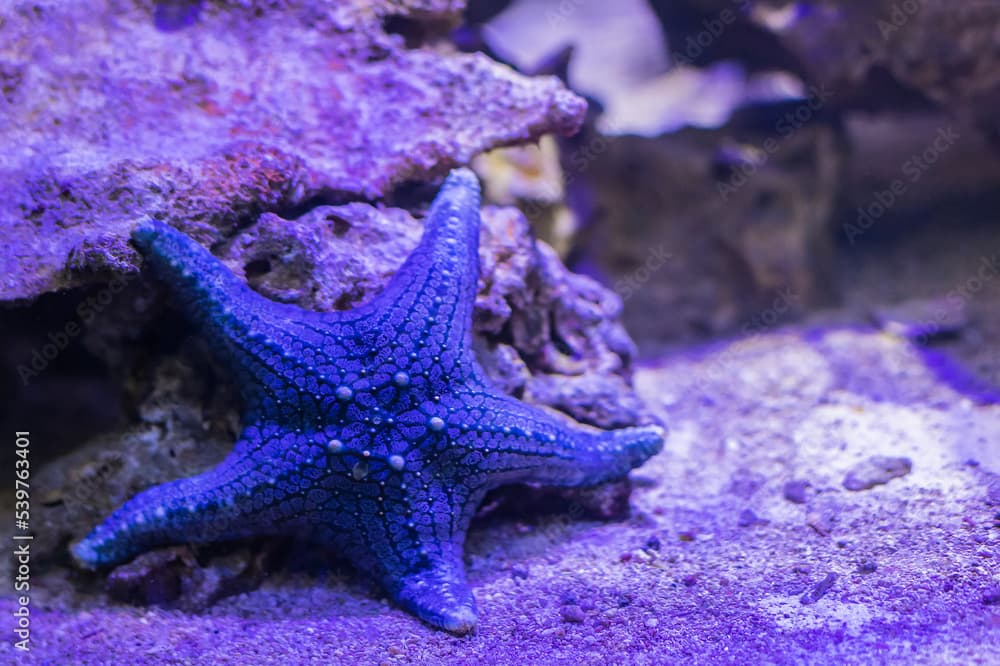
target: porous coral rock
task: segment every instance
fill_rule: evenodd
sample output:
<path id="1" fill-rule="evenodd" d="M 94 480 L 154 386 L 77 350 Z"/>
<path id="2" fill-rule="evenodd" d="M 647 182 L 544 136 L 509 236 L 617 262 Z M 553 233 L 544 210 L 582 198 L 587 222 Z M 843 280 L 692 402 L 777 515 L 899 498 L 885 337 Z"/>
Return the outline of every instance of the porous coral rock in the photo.
<path id="1" fill-rule="evenodd" d="M 190 25 L 167 33 L 157 28 L 151 3 L 125 4 L 108 0 L 98 3 L 53 2 L 6 6 L 0 13 L 0 144 L 8 147 L 0 160 L 0 228 L 11 242 L 0 252 L 0 300 L 25 299 L 94 280 L 92 270 L 136 263 L 136 255 L 121 242 L 134 219 L 146 213 L 175 224 L 203 240 L 221 241 L 236 225 L 265 211 L 283 211 L 317 203 L 380 199 L 404 182 L 432 179 L 486 149 L 530 140 L 548 132 L 573 133 L 581 122 L 585 104 L 553 77 L 526 78 L 480 54 L 456 54 L 444 46 L 408 48 L 404 39 L 385 30 L 395 20 L 454 20 L 463 7 L 459 2 L 382 2 L 378 1 L 206 4 Z"/>

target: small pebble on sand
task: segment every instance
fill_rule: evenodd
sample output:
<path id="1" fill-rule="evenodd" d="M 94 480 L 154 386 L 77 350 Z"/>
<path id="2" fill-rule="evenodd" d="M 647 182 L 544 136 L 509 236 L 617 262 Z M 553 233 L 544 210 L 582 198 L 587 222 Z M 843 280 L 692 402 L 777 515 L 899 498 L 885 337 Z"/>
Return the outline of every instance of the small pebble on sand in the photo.
<path id="1" fill-rule="evenodd" d="M 783 489 L 783 496 L 787 501 L 798 504 L 805 504 L 807 500 L 807 491 L 810 486 L 809 482 L 801 480 L 793 480 L 784 484 Z"/>
<path id="2" fill-rule="evenodd" d="M 885 484 L 895 478 L 906 476 L 912 470 L 912 462 L 907 458 L 902 457 L 872 456 L 851 468 L 843 481 L 843 486 L 847 489 L 853 491 L 860 491 L 870 489 L 878 485 Z"/>
<path id="3" fill-rule="evenodd" d="M 575 623 L 583 623 L 586 619 L 586 614 L 580 606 L 576 604 L 569 604 L 561 606 L 560 610 L 560 614 L 564 622 Z"/>

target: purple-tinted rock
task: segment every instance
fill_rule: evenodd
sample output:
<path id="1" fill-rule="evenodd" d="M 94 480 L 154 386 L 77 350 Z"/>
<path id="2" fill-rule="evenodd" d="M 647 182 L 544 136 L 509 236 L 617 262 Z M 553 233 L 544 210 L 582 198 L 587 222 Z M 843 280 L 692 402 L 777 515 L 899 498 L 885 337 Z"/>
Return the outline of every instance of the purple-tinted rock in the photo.
<path id="1" fill-rule="evenodd" d="M 869 574 L 873 573 L 877 571 L 878 567 L 877 563 L 873 561 L 864 561 L 857 566 L 857 572 L 863 574 Z"/>
<path id="2" fill-rule="evenodd" d="M 805 504 L 808 499 L 808 490 L 810 487 L 809 481 L 797 480 L 792 480 L 784 484 L 783 489 L 783 497 L 790 502 L 798 504 Z"/>
<path id="3" fill-rule="evenodd" d="M 589 519 L 606 520 L 621 520 L 628 517 L 630 510 L 630 500 L 632 489 L 632 482 L 626 478 L 621 480 L 592 487 L 586 487 L 559 491 L 559 495 L 572 504 L 579 505 L 581 516 Z"/>
<path id="4" fill-rule="evenodd" d="M 760 525 L 766 525 L 768 521 L 759 517 L 756 513 L 749 509 L 745 509 L 741 511 L 737 520 L 737 525 L 740 527 L 750 527 Z"/>
<path id="5" fill-rule="evenodd" d="M 730 478 L 730 482 L 727 488 L 728 492 L 740 498 L 745 500 L 749 499 L 763 486 L 766 481 L 765 477 L 748 469 L 740 468 L 735 471 Z"/>
<path id="6" fill-rule="evenodd" d="M 134 560 L 114 570 L 107 578 L 106 589 L 109 595 L 116 600 L 130 603 L 168 605 L 177 601 L 181 595 L 183 570 L 192 570 L 197 566 L 194 558 L 186 547 L 170 547 L 142 554 Z"/>
<path id="7" fill-rule="evenodd" d="M 606 137 L 588 128 L 572 140 L 567 171 L 570 201 L 577 201 L 583 227 L 577 243 L 591 261 L 586 267 L 602 276 L 624 300 L 626 327 L 642 346 L 727 332 L 753 336 L 814 306 L 831 301 L 833 248 L 829 225 L 844 152 L 828 126 L 813 122 L 783 138 L 769 131 L 697 133 L 685 131 L 650 140 L 632 136 Z M 765 145 L 781 147 L 761 162 L 754 161 Z"/>
<path id="8" fill-rule="evenodd" d="M 908 475 L 912 468 L 912 463 L 908 458 L 881 456 L 873 456 L 854 466 L 846 475 L 843 482 L 844 488 L 853 491 L 860 491 L 870 489 L 878 485 L 887 484 L 890 480 Z"/>
<path id="9" fill-rule="evenodd" d="M 72 442 L 77 447 L 66 455 L 46 461 L 32 478 L 42 503 L 32 512 L 38 531 L 34 543 L 35 553 L 41 558 L 59 555 L 68 540 L 79 538 L 99 520 L 137 492 L 149 486 L 202 471 L 220 461 L 232 446 L 232 433 L 239 425 L 234 411 L 235 395 L 226 385 L 216 386 L 210 363 L 203 350 L 190 349 L 178 356 L 166 356 L 149 364 L 140 371 L 129 367 L 132 408 L 138 420 L 119 431 L 111 430 L 85 442 Z"/>
<path id="10" fill-rule="evenodd" d="M 575 604 L 567 604 L 560 607 L 560 615 L 564 622 L 573 623 L 582 623 L 586 621 L 587 615 L 579 605 Z"/>
<path id="11" fill-rule="evenodd" d="M 22 299 L 94 280 L 92 271 L 135 266 L 137 256 L 122 242 L 135 218 L 149 214 L 174 224 L 203 241 L 220 241 L 238 223 L 266 211 L 288 210 L 319 201 L 369 200 L 384 197 L 400 183 L 432 179 L 491 147 L 528 141 L 548 132 L 573 133 L 581 121 L 585 104 L 553 78 L 526 79 L 480 54 L 449 54 L 428 48 L 408 48 L 404 39 L 383 30 L 386 18 L 445 23 L 458 20 L 459 3 L 353 1 L 322 5 L 291 0 L 278 8 L 267 2 L 206 4 L 194 23 L 174 32 L 159 31 L 147 7 L 104 3 L 51 3 L 36 11 L 2 10 L 3 38 L 0 42 L 0 111 L 7 121 L 0 128 L 0 143 L 7 146 L 0 167 L 0 223 L 6 238 L 17 238 L 0 253 L 0 300 Z"/>
<path id="12" fill-rule="evenodd" d="M 848 155 L 842 192 L 848 213 L 835 222 L 837 234 L 850 245 L 855 245 L 886 229 L 906 229 L 906 224 L 943 199 L 956 198 L 993 198 L 1000 187 L 1000 155 L 989 135 L 972 121 L 960 119 L 963 109 L 945 110 L 929 110 L 918 114 L 908 109 L 900 113 L 853 113 L 846 118 L 845 130 L 852 149 Z M 940 310 L 935 304 L 930 311 L 930 322 L 962 322 L 968 308 L 945 304 Z M 908 300 L 934 292 L 908 291 L 903 294 Z M 901 172 L 901 165 L 910 165 L 919 172 Z M 913 309 L 908 304 L 906 321 L 912 322 Z M 892 314 L 896 307 L 879 300 Z M 943 300 L 931 297 L 925 303 Z M 883 202 L 890 202 L 888 208 L 883 208 Z M 944 226 L 939 233 L 948 234 Z"/>
<path id="13" fill-rule="evenodd" d="M 905 96 L 906 89 L 914 90 L 960 115 L 971 115 L 991 128 L 996 128 L 995 109 L 1000 97 L 996 76 L 1000 55 L 1000 45 L 994 31 L 1000 18 L 1000 10 L 995 3 L 966 3 L 959 5 L 942 0 L 903 2 L 896 0 L 839 0 L 825 5 L 822 10 L 807 12 L 780 31 L 780 38 L 800 59 L 813 79 L 835 88 L 842 100 L 868 103 L 882 91 L 887 100 L 906 108 L 914 106 L 912 99 Z"/>
<path id="14" fill-rule="evenodd" d="M 512 577 L 516 580 L 525 580 L 530 577 L 530 573 L 528 569 L 524 567 L 515 565 L 511 567 L 510 572 Z"/>
<path id="15" fill-rule="evenodd" d="M 208 565 L 201 565 L 187 547 L 179 546 L 150 551 L 115 569 L 109 574 L 106 584 L 109 595 L 116 600 L 141 605 L 156 605 L 181 608 L 192 613 L 205 609 L 223 597 L 254 589 L 259 585 L 265 572 L 267 561 L 275 549 L 271 548 L 256 554 L 245 548 L 212 559 Z"/>
<path id="16" fill-rule="evenodd" d="M 499 512 L 516 516 L 536 515 L 540 512 L 552 512 L 558 514 L 560 520 L 567 522 L 583 519 L 608 521 L 625 519 L 629 516 L 632 485 L 628 477 L 620 480 L 589 487 L 569 488 L 558 488 L 542 486 L 514 486 L 502 487 L 489 494 L 479 515 L 492 515 Z"/>
<path id="17" fill-rule="evenodd" d="M 835 525 L 835 521 L 834 514 L 828 511 L 825 512 L 813 511 L 806 516 L 806 524 L 814 530 L 819 535 L 825 537 L 829 536 L 833 530 Z"/>

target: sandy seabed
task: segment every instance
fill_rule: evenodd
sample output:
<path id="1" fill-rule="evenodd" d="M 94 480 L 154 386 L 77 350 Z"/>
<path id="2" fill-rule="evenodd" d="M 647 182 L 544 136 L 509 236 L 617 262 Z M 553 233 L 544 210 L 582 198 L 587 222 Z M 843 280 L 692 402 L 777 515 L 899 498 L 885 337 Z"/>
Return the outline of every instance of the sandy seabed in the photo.
<path id="1" fill-rule="evenodd" d="M 623 522 L 574 521 L 563 515 L 494 521 L 472 527 L 467 548 L 468 573 L 481 612 L 475 634 L 459 639 L 429 628 L 381 598 L 373 586 L 353 575 L 318 577 L 288 571 L 271 576 L 258 590 L 226 599 L 200 614 L 124 605 L 79 590 L 59 568 L 44 572 L 33 583 L 31 653 L 19 654 L 5 641 L 0 656 L 38 664 L 543 663 L 601 664 L 724 663 L 1000 663 L 1000 404 L 982 404 L 927 362 L 920 350 L 901 338 L 855 327 L 817 330 L 787 329 L 648 362 L 636 374 L 637 389 L 670 428 L 665 451 L 633 473 L 632 515 Z M 0 612 L 9 619 L 16 603 L 9 595 L 0 600 Z"/>

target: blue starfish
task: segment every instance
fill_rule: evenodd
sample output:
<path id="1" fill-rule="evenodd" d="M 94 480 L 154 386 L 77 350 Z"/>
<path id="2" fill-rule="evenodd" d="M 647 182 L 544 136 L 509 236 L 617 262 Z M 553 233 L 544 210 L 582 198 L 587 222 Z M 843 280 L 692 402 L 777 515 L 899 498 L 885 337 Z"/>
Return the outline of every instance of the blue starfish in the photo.
<path id="1" fill-rule="evenodd" d="M 461 563 L 463 542 L 472 515 L 488 489 L 504 484 L 527 482 L 565 486 L 596 484 L 625 475 L 663 447 L 663 431 L 655 425 L 604 432 L 570 424 L 491 389 L 471 349 L 471 323 L 478 276 L 479 186 L 473 173 L 463 168 L 451 173 L 431 207 L 421 242 L 378 297 L 350 311 L 321 313 L 271 301 L 253 291 L 195 241 L 161 222 L 143 221 L 132 238 L 234 374 L 241 390 L 243 430 L 229 457 L 208 472 L 149 488 L 127 502 L 71 549 L 78 563 L 91 569 L 125 562 L 146 549 L 177 542 L 207 542 L 270 534 L 303 534 L 333 546 L 380 581 L 393 599 L 431 625 L 462 634 L 474 628 L 478 612 Z"/>

